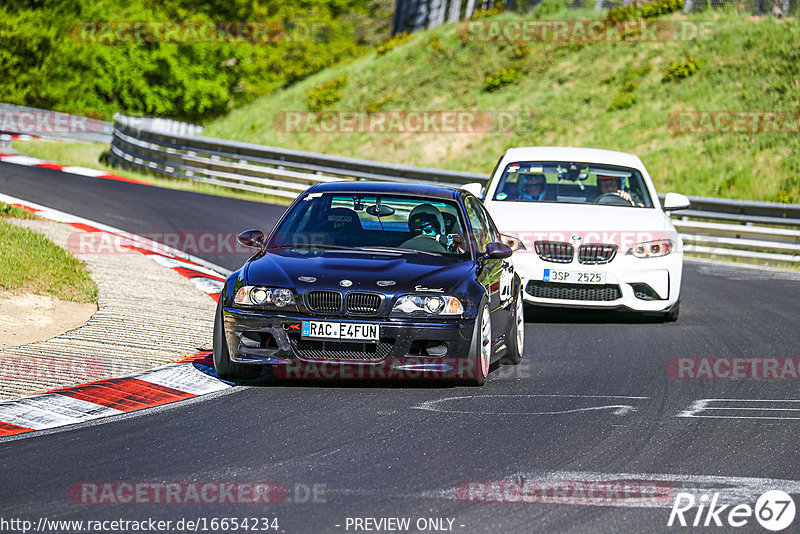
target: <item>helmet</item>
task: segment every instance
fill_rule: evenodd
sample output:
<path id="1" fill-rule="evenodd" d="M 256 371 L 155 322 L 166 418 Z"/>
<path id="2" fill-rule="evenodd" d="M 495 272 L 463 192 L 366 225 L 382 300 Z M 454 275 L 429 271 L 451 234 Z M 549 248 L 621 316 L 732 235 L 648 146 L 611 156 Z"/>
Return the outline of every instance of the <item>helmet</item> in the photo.
<path id="1" fill-rule="evenodd" d="M 409 229 L 416 234 L 421 235 L 429 235 L 433 237 L 443 235 L 445 231 L 445 226 L 443 217 L 441 213 L 437 208 L 430 204 L 420 204 L 411 211 L 408 221 Z"/>
<path id="2" fill-rule="evenodd" d="M 601 175 L 597 175 L 597 183 L 599 188 L 602 183 L 614 183 L 613 190 L 616 191 L 622 189 L 622 180 L 620 177 L 616 176 Z"/>
<path id="3" fill-rule="evenodd" d="M 537 173 L 533 174 L 519 174 L 518 187 L 519 199 L 526 200 L 540 201 L 544 199 L 547 185 L 545 175 L 541 173 Z M 535 193 L 529 192 L 527 189 L 532 186 L 537 186 L 541 185 L 541 190 Z"/>

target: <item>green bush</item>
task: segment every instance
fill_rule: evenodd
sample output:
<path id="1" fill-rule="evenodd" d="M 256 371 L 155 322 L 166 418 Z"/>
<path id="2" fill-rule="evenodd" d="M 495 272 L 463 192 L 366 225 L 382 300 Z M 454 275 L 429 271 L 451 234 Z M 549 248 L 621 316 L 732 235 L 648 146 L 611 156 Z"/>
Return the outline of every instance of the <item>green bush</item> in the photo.
<path id="1" fill-rule="evenodd" d="M 441 52 L 445 50 L 446 46 L 437 35 L 433 35 L 426 41 L 428 46 L 436 52 Z"/>
<path id="2" fill-rule="evenodd" d="M 516 44 L 512 49 L 511 55 L 513 59 L 520 60 L 524 59 L 530 55 L 531 51 L 527 45 L 523 44 Z"/>
<path id="3" fill-rule="evenodd" d="M 513 66 L 508 66 L 489 74 L 484 77 L 483 84 L 484 91 L 492 92 L 513 83 L 522 76 L 523 72 L 519 67 Z"/>
<path id="4" fill-rule="evenodd" d="M 0 102 L 99 116 L 109 121 L 115 112 L 135 115 L 163 116 L 195 122 L 206 122 L 258 97 L 295 82 L 332 65 L 356 56 L 366 50 L 357 37 L 354 13 L 360 16 L 358 23 L 364 26 L 372 17 L 385 14 L 374 9 L 375 0 L 305 0 L 298 2 L 267 0 L 260 2 L 223 2 L 219 0 L 167 0 L 160 2 L 145 0 L 108 0 L 93 3 L 68 0 L 20 0 L 0 8 Z M 255 43 L 243 42 L 126 42 L 118 44 L 83 38 L 80 21 L 181 21 L 197 22 L 222 21 L 268 21 L 276 31 L 268 42 Z"/>
<path id="5" fill-rule="evenodd" d="M 687 78 L 697 72 L 701 68 L 701 63 L 695 60 L 690 56 L 687 55 L 684 60 L 672 62 L 668 68 L 663 71 L 662 82 L 666 82 L 675 81 Z"/>
<path id="6" fill-rule="evenodd" d="M 386 41 L 382 44 L 376 47 L 376 51 L 377 55 L 383 55 L 391 51 L 398 46 L 408 41 L 413 38 L 413 35 L 409 33 L 398 33 Z"/>
<path id="7" fill-rule="evenodd" d="M 608 107 L 608 111 L 622 110 L 627 109 L 631 107 L 637 103 L 638 99 L 636 94 L 632 92 L 628 92 L 620 91 L 612 101 Z"/>
<path id="8" fill-rule="evenodd" d="M 504 6 L 500 1 L 496 1 L 493 7 L 486 9 L 479 8 L 474 10 L 471 16 L 470 15 L 470 20 L 479 20 L 494 17 L 504 12 Z"/>
<path id="9" fill-rule="evenodd" d="M 566 9 L 564 0 L 543 0 L 530 12 L 533 19 L 542 19 L 556 14 Z"/>
<path id="10" fill-rule="evenodd" d="M 620 6 L 609 9 L 605 19 L 612 22 L 620 22 L 635 19 L 651 19 L 674 12 L 679 11 L 683 8 L 683 0 L 657 0 L 650 2 L 641 3 L 636 0 L 627 6 Z"/>
<path id="11" fill-rule="evenodd" d="M 321 111 L 329 108 L 337 103 L 342 99 L 347 80 L 347 75 L 345 74 L 314 87 L 309 90 L 306 96 L 306 104 L 309 110 L 314 111 Z"/>

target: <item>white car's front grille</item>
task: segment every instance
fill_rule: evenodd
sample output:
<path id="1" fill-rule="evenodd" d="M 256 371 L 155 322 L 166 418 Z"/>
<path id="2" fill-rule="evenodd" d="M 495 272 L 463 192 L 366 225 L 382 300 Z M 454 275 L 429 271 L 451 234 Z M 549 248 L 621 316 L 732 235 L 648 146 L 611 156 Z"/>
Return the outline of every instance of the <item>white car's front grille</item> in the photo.
<path id="1" fill-rule="evenodd" d="M 535 251 L 542 260 L 557 263 L 570 263 L 573 261 L 574 251 L 573 245 L 567 242 L 549 241 L 536 241 L 534 244 Z"/>
<path id="2" fill-rule="evenodd" d="M 605 264 L 611 262 L 615 256 L 617 251 L 617 245 L 611 244 L 584 244 L 579 247 L 578 256 L 580 263 L 585 264 Z"/>

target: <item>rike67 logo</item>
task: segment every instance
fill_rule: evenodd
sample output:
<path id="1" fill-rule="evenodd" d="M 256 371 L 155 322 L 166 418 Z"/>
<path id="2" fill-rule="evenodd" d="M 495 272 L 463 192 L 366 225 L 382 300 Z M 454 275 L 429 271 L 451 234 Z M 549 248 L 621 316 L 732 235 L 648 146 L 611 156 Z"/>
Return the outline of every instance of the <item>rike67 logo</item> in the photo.
<path id="1" fill-rule="evenodd" d="M 796 512 L 795 503 L 790 495 L 780 490 L 772 490 L 764 493 L 757 500 L 754 507 L 748 504 L 718 504 L 720 493 L 715 493 L 711 496 L 704 494 L 697 499 L 690 493 L 677 493 L 674 500 L 667 526 L 720 527 L 741 527 L 751 524 L 754 515 L 757 522 L 764 528 L 775 532 L 784 530 L 793 523 Z"/>

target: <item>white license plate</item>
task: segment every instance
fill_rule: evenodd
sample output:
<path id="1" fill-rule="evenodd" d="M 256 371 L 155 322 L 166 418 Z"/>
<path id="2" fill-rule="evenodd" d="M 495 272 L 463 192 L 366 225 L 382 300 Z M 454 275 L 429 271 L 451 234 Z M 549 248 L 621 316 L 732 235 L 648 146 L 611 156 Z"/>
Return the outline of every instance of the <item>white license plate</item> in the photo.
<path id="1" fill-rule="evenodd" d="M 326 321 L 306 321 L 302 321 L 301 337 L 306 338 L 370 342 L 379 340 L 379 325 L 375 324 L 351 323 L 345 323 Z"/>
<path id="2" fill-rule="evenodd" d="M 574 283 L 583 284 L 605 284 L 606 280 L 606 272 L 600 272 L 566 271 L 560 270 L 544 269 L 543 277 L 543 281 L 548 282 Z"/>

